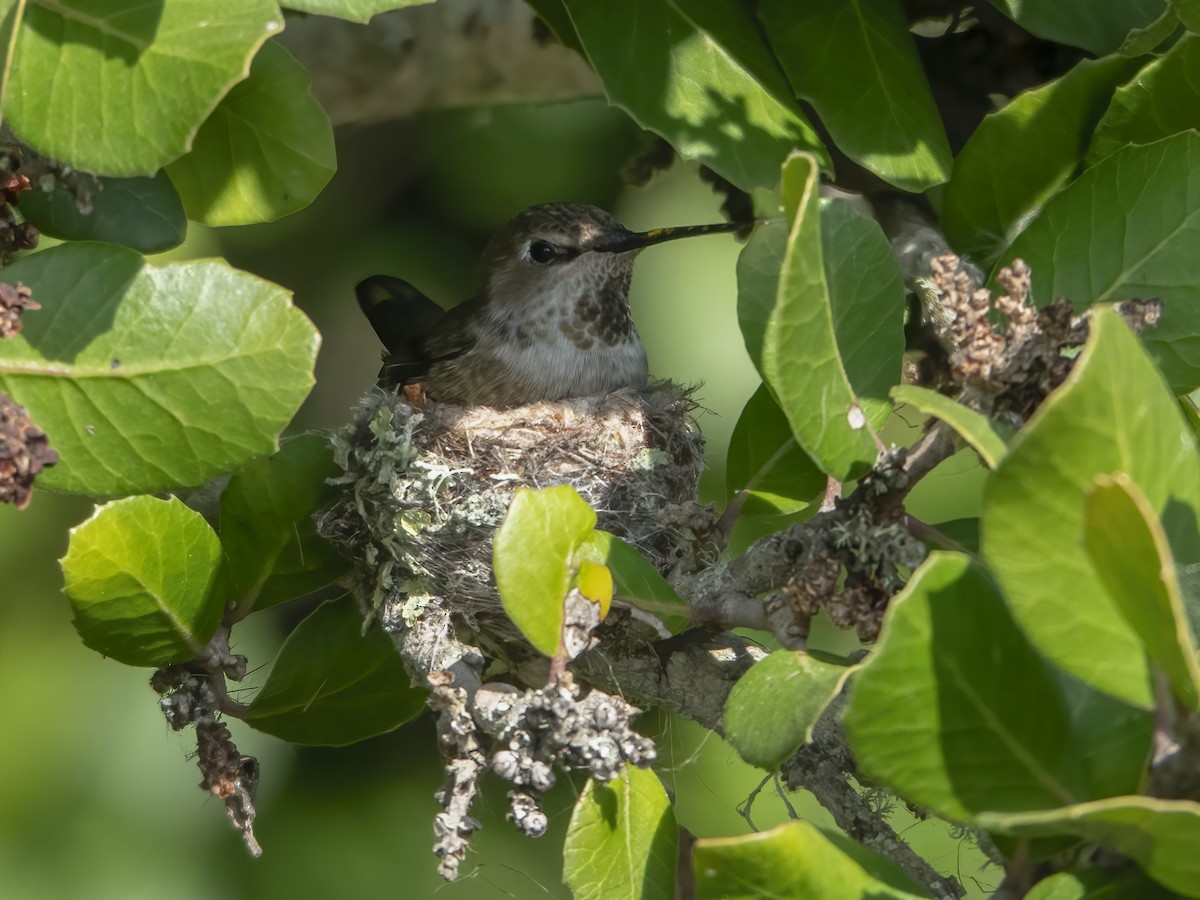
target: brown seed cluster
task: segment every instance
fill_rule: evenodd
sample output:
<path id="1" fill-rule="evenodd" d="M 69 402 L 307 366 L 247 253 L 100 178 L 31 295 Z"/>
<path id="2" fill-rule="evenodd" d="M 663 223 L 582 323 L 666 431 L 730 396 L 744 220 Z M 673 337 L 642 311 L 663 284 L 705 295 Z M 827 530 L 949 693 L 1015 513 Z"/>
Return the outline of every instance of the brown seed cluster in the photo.
<path id="1" fill-rule="evenodd" d="M 25 408 L 0 392 L 0 502 L 14 504 L 20 509 L 28 505 L 34 481 L 39 473 L 58 462 L 58 453 L 50 448 L 47 435 L 32 423 Z"/>
<path id="2" fill-rule="evenodd" d="M 25 310 L 37 310 L 41 308 L 40 304 L 33 300 L 31 294 L 31 289 L 19 281 L 14 285 L 0 282 L 0 338 L 12 337 L 21 332 L 23 325 L 23 314 Z"/>

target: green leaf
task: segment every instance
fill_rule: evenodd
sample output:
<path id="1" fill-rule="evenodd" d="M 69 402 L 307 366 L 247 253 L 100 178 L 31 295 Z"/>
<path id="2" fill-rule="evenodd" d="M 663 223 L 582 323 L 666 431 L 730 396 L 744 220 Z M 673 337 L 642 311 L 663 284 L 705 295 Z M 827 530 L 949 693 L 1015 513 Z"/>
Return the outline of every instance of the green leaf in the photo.
<path id="1" fill-rule="evenodd" d="M 956 250 L 986 265 L 992 263 L 1038 211 L 1076 173 L 1094 129 L 1118 85 L 1137 71 L 1140 61 L 1117 58 L 1081 61 L 1060 77 L 1036 89 L 1023 92 L 981 122 L 958 155 L 942 201 L 942 222 L 946 235 Z"/>
<path id="2" fill-rule="evenodd" d="M 365 24 L 376 14 L 417 5 L 426 5 L 434 0 L 285 0 L 280 4 L 285 8 L 308 13 L 331 16 Z"/>
<path id="3" fill-rule="evenodd" d="M 498 589 L 505 611 L 533 646 L 548 657 L 559 653 L 564 621 L 564 600 L 568 592 L 572 575 L 570 563 L 575 552 L 591 534 L 596 524 L 596 514 L 571 486 L 560 485 L 538 490 L 520 488 L 515 492 L 506 517 L 496 534 L 494 542 L 493 565 Z"/>
<path id="4" fill-rule="evenodd" d="M 698 900 L 864 900 L 905 900 L 924 896 L 894 864 L 841 835 L 823 832 L 807 822 L 793 821 L 766 832 L 732 838 L 703 839 L 696 842 L 693 859 Z"/>
<path id="5" fill-rule="evenodd" d="M 610 103 L 623 109 L 642 127 L 664 137 L 684 158 L 698 160 L 744 190 L 777 185 L 781 162 L 796 146 L 813 151 L 828 165 L 821 143 L 795 101 L 785 103 L 764 89 L 751 73 L 710 35 L 696 28 L 667 0 L 611 0 L 602 4 L 581 0 L 566 0 L 565 4 L 591 64 L 602 79 Z"/>
<path id="6" fill-rule="evenodd" d="M 335 491 L 325 480 L 343 472 L 334 462 L 329 439 L 317 434 L 305 434 L 285 441 L 277 454 L 251 463 L 231 478 L 220 498 L 220 538 L 224 550 L 233 601 L 241 608 L 262 608 L 303 595 L 333 582 L 347 570 L 348 563 L 330 544 L 317 536 L 312 513 L 332 500 Z"/>
<path id="7" fill-rule="evenodd" d="M 1013 613 L 1035 645 L 1061 667 L 1101 690 L 1145 709 L 1155 705 L 1142 642 L 1105 589 L 1083 545 L 1084 498 L 1096 475 L 1124 472 L 1140 485 L 1159 516 L 1170 506 L 1189 511 L 1193 521 L 1200 506 L 1200 481 L 1194 440 L 1177 404 L 1139 342 L 1116 313 L 1100 309 L 1092 319 L 1090 338 L 1066 382 L 1043 403 L 1009 447 L 1009 453 L 985 485 L 982 549 L 1007 596 Z M 1172 549 L 1181 568 L 1200 561 L 1196 553 L 1171 535 Z"/>
<path id="8" fill-rule="evenodd" d="M 1125 796 L 1051 810 L 1013 815 L 993 814 L 981 817 L 981 824 L 990 829 L 1023 836 L 1070 834 L 1091 842 L 1100 843 L 1135 861 L 1144 872 L 1160 884 L 1187 897 L 1200 897 L 1200 858 L 1194 850 L 1200 843 L 1200 804 L 1184 800 L 1163 800 L 1140 796 Z"/>
<path id="9" fill-rule="evenodd" d="M 985 416 L 935 391 L 914 385 L 896 385 L 891 392 L 897 403 L 910 405 L 922 414 L 933 417 L 945 422 L 977 452 L 987 467 L 994 470 L 1008 450 L 1004 440 Z"/>
<path id="10" fill-rule="evenodd" d="M 26 7 L 26 0 L 0 0 L 0 121 L 4 121 L 3 115 L 6 105 L 11 79 L 11 71 Z"/>
<path id="11" fill-rule="evenodd" d="M 266 681 L 250 705 L 244 721 L 257 729 L 297 744 L 324 746 L 345 746 L 395 729 L 420 714 L 425 706 L 425 691 L 411 687 L 400 657 L 388 636 L 378 627 L 363 634 L 363 620 L 352 598 L 347 596 L 321 605 L 298 625 L 282 646 Z"/>
<path id="12" fill-rule="evenodd" d="M 793 222 L 785 244 L 781 229 L 769 224 L 758 228 L 738 260 L 738 313 L 748 352 L 790 423 L 798 443 L 825 473 L 844 481 L 867 469 L 875 460 L 876 448 L 839 354 L 824 266 L 816 187 L 818 170 L 814 159 L 801 153 L 790 157 L 783 170 L 784 193 Z"/>
<path id="13" fill-rule="evenodd" d="M 1146 27 L 1160 17 L 1166 8 L 1166 0 L 1119 0 L 1112 2 L 1097 3 L 1092 0 L 1056 0 L 1052 2 L 1030 2 L 1026 0 L 990 0 L 992 5 L 1034 35 L 1053 42 L 1079 47 L 1101 56 L 1120 48 L 1132 30 Z"/>
<path id="14" fill-rule="evenodd" d="M 581 545 L 579 554 L 607 566 L 614 581 L 616 597 L 658 616 L 671 631 L 678 632 L 692 623 L 685 603 L 661 574 L 636 548 L 612 534 L 598 529 L 593 531 Z M 669 607 L 680 607 L 679 613 L 672 614 Z"/>
<path id="15" fill-rule="evenodd" d="M 761 383 L 744 408 L 732 432 L 727 454 L 726 475 L 727 490 L 730 497 L 743 488 L 752 485 L 742 514 L 786 514 L 804 509 L 826 487 L 827 477 L 797 444 L 787 420 L 765 384 Z"/>
<path id="16" fill-rule="evenodd" d="M 746 762 L 772 771 L 812 737 L 812 730 L 819 716 L 836 696 L 855 667 L 847 659 L 780 649 L 752 666 L 734 685 L 726 701 L 724 712 L 725 736 Z"/>
<path id="17" fill-rule="evenodd" d="M 1063 295 L 1079 310 L 1088 305 L 1131 298 L 1160 298 L 1165 306 L 1160 321 L 1142 337 L 1172 386 L 1180 394 L 1200 386 L 1200 254 L 1195 251 L 1200 242 L 1200 134 L 1188 132 L 1148 145 L 1122 149 L 1090 169 L 1051 201 L 1005 253 L 1002 259 L 1023 258 L 1031 267 L 1034 299 L 1042 306 Z"/>
<path id="18" fill-rule="evenodd" d="M 1144 644 L 1150 659 L 1165 671 L 1177 699 L 1191 710 L 1200 707 L 1200 663 L 1184 610 L 1169 543 L 1158 518 L 1141 489 L 1126 476 L 1097 476 L 1084 498 L 1083 537 L 1085 548 L 1105 589 Z"/>
<path id="19" fill-rule="evenodd" d="M 952 158 L 947 136 L 910 33 L 905 12 L 899 0 L 853 0 L 849 2 L 796 3 L 792 0 L 759 0 L 758 13 L 795 92 L 813 105 L 840 150 L 891 184 L 906 191 L 920 192 L 949 178 Z"/>
<path id="20" fill-rule="evenodd" d="M 1185 27 L 1192 33 L 1200 33 L 1200 0 L 1172 0 L 1171 7 Z"/>
<path id="21" fill-rule="evenodd" d="M 1153 52 L 1175 37 L 1180 28 L 1180 19 L 1174 8 L 1168 5 L 1157 19 L 1145 26 L 1131 30 L 1116 52 L 1123 56 L 1132 57 Z"/>
<path id="22" fill-rule="evenodd" d="M 869 423 L 877 429 L 882 427 L 891 412 L 890 389 L 901 380 L 904 348 L 905 287 L 893 250 L 877 221 L 864 215 L 844 201 L 835 200 L 821 206 L 820 215 L 822 256 L 837 346 L 846 374 Z"/>
<path id="23" fill-rule="evenodd" d="M 1179 41 L 1165 54 L 1146 65 L 1133 80 L 1117 89 L 1107 110 L 1097 126 L 1086 155 L 1087 164 L 1092 165 L 1129 144 L 1147 144 L 1190 129 L 1200 129 L 1200 36 L 1190 35 Z"/>
<path id="24" fill-rule="evenodd" d="M 1093 868 L 1084 868 L 1055 874 L 1038 882 L 1025 896 L 1025 900 L 1171 900 L 1175 895 L 1169 893 L 1136 870 L 1118 873 L 1109 869 Z"/>
<path id="25" fill-rule="evenodd" d="M 191 152 L 171 164 L 167 171 L 181 196 L 189 218 L 214 227 L 274 221 L 309 205 L 337 170 L 332 129 L 325 112 L 309 92 L 309 73 L 279 43 L 272 41 L 265 44 L 255 58 L 248 78 L 231 89 L 196 135 Z"/>
<path id="26" fill-rule="evenodd" d="M 187 222 L 179 196 L 165 173 L 161 172 L 153 177 L 117 179 L 104 177 L 99 179 L 99 188 L 93 198 L 91 211 L 85 214 L 80 212 L 71 193 L 60 187 L 49 191 L 41 190 L 37 184 L 21 196 L 20 211 L 42 232 L 53 237 L 71 241 L 94 240 L 120 244 L 145 253 L 158 253 L 179 246 L 186 236 Z"/>
<path id="27" fill-rule="evenodd" d="M 604 785 L 590 778 L 572 812 L 563 853 L 563 878 L 577 900 L 672 900 L 675 896 L 675 874 L 678 845 L 677 828 L 669 800 L 657 774 L 627 765 L 618 778 Z"/>
<path id="28" fill-rule="evenodd" d="M 856 676 L 843 724 L 862 771 L 910 800 L 958 821 L 972 821 L 985 811 L 1041 809 L 1139 789 L 1154 729 L 1151 715 L 1117 703 L 1076 683 L 1072 688 L 1039 656 L 1012 618 L 998 590 L 986 573 L 964 555 L 934 552 L 889 608 L 877 651 Z"/>
<path id="29" fill-rule="evenodd" d="M 27 4 L 5 100 L 5 119 L 22 140 L 43 153 L 81 169 L 103 175 L 124 176 L 151 175 L 188 150 L 199 127 L 230 88 L 247 75 L 250 61 L 264 41 L 283 27 L 282 16 L 273 0 L 155 0 L 140 4 L 71 4 L 57 0 L 32 0 Z"/>
<path id="30" fill-rule="evenodd" d="M 104 496 L 199 484 L 276 449 L 277 438 L 311 388 L 318 335 L 283 289 L 215 261 L 194 261 L 154 267 L 132 250 L 101 243 L 69 243 L 34 254 L 4 269 L 5 280 L 27 283 L 44 310 L 27 318 L 21 335 L 0 344 L 0 388 L 28 408 L 31 416 L 50 436 L 61 462 L 39 478 L 39 485 L 56 490 Z"/>
<path id="31" fill-rule="evenodd" d="M 121 499 L 97 508 L 91 518 L 71 530 L 68 551 L 61 561 L 65 592 L 75 613 L 74 624 L 85 645 L 120 662 L 137 666 L 154 666 L 191 659 L 201 654 L 220 622 L 225 606 L 219 573 L 221 554 L 219 541 L 202 516 L 175 498 L 161 500 L 147 495 Z"/>

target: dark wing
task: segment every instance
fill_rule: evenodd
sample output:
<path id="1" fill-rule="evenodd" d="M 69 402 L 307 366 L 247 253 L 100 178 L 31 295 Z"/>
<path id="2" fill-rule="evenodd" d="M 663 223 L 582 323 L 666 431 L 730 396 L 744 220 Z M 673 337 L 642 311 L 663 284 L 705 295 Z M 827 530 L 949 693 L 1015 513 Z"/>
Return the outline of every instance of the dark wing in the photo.
<path id="1" fill-rule="evenodd" d="M 443 309 L 406 281 L 386 275 L 375 275 L 356 284 L 355 292 L 360 307 L 385 347 L 384 365 L 379 374 L 380 386 L 396 386 L 425 373 L 429 366 L 425 345 L 428 337 L 444 314 Z"/>

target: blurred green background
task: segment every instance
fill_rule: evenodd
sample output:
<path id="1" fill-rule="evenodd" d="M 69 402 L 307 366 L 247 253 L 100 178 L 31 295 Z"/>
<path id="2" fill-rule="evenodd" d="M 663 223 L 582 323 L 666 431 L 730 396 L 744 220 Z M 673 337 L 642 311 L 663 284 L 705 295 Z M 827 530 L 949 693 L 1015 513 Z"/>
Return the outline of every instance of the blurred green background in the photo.
<path id="1" fill-rule="evenodd" d="M 28 510 L 0 509 L 0 851 L 0 898 L 292 898 L 393 896 L 463 898 L 570 896 L 561 882 L 561 841 L 580 780 L 562 781 L 547 803 L 552 832 L 538 842 L 525 840 L 504 822 L 504 786 L 488 780 L 478 814 L 483 824 L 459 882 L 445 886 L 436 875 L 431 829 L 442 772 L 428 716 L 391 734 L 340 751 L 296 748 L 232 722 L 235 740 L 263 763 L 256 831 L 265 852 L 260 861 L 248 858 L 220 803 L 198 790 L 190 735 L 169 732 L 147 683 L 150 672 L 117 665 L 84 648 L 72 630 L 58 566 L 70 527 L 90 515 L 91 503 L 38 490 Z M 377 272 L 404 276 L 446 306 L 470 296 L 479 255 L 491 230 L 531 203 L 551 201 L 591 202 L 612 210 L 632 229 L 719 221 L 719 201 L 688 166 L 677 165 L 644 188 L 623 188 L 620 169 L 647 141 L 623 114 L 595 101 L 447 113 L 339 135 L 339 175 L 312 207 L 280 223 L 215 232 L 195 227 L 173 258 L 217 255 L 290 289 L 323 334 L 316 385 L 294 428 L 336 428 L 375 378 L 379 345 L 353 300 L 356 281 Z M 735 265 L 740 245 L 726 235 L 652 247 L 637 261 L 631 305 L 655 375 L 698 385 L 710 462 L 705 499 L 723 502 L 724 447 L 742 406 L 758 384 L 737 331 Z M 721 740 L 688 723 L 650 715 L 642 725 L 660 741 L 660 772 L 677 799 L 679 822 L 699 836 L 746 834 L 750 826 L 738 811 L 764 774 L 742 763 Z M 952 458 L 920 486 L 911 504 L 913 514 L 932 523 L 977 514 L 983 473 L 973 455 Z M 996 869 L 979 870 L 979 854 L 938 822 L 906 822 L 904 836 L 978 895 L 1001 879 Z M 287 626 L 280 617 L 257 616 L 235 631 L 235 650 L 248 655 L 259 685 Z M 769 783 L 752 807 L 753 825 L 766 829 L 788 814 Z M 813 643 L 844 650 L 854 643 L 819 627 Z M 791 798 L 800 813 L 826 825 L 829 817 L 804 798 Z M 886 433 L 897 442 L 912 438 L 901 410 Z"/>

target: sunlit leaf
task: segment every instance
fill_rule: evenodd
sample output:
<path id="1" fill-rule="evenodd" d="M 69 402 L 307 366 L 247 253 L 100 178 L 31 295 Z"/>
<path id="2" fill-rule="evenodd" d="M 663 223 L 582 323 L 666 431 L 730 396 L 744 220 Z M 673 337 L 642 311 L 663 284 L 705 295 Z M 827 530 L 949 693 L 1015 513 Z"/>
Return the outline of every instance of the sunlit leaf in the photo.
<path id="1" fill-rule="evenodd" d="M 217 261 L 193 261 L 150 267 L 138 253 L 114 245 L 82 242 L 61 245 L 27 257 L 4 270 L 4 280 L 28 284 L 44 309 L 27 318 L 21 335 L 0 343 L 0 388 L 26 407 L 60 453 L 60 463 L 40 477 L 39 484 L 52 489 L 102 496 L 195 485 L 275 450 L 277 438 L 309 391 L 319 335 L 283 289 Z"/>
<path id="2" fill-rule="evenodd" d="M 129 665 L 154 666 L 198 657 L 218 626 L 225 607 L 219 572 L 221 553 L 218 538 L 202 517 L 175 498 L 162 500 L 146 495 L 118 500 L 97 508 L 92 517 L 72 530 L 67 553 L 62 560 L 64 590 L 75 613 L 74 625 L 86 645 L 102 654 Z"/>

